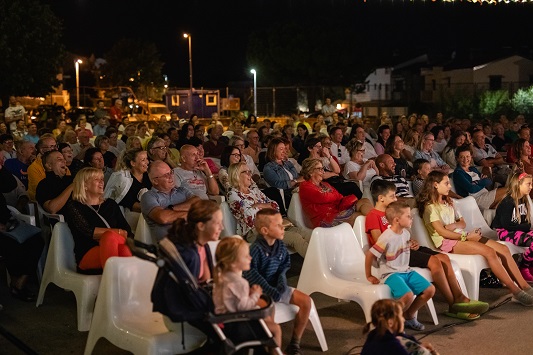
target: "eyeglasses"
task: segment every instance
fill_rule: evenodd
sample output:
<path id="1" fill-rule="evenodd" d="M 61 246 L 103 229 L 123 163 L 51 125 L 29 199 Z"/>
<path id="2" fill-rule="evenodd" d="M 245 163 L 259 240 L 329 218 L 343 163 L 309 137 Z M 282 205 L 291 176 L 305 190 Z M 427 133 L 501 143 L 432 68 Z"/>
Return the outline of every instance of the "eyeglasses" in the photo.
<path id="1" fill-rule="evenodd" d="M 239 153 L 232 153 L 234 154 L 230 154 L 230 156 L 241 157 L 241 154 Z"/>
<path id="2" fill-rule="evenodd" d="M 168 149 L 166 146 L 160 146 L 156 147 L 152 147 L 152 149 L 160 149 L 158 150 L 164 151 Z"/>
<path id="3" fill-rule="evenodd" d="M 245 174 L 250 176 L 252 175 L 252 171 L 250 170 L 245 170 L 241 172 L 241 174 Z"/>
<path id="4" fill-rule="evenodd" d="M 56 145 L 53 145 L 49 146 L 42 146 L 41 149 L 42 150 L 44 151 L 57 150 L 58 146 Z"/>
<path id="5" fill-rule="evenodd" d="M 164 178 L 167 179 L 171 178 L 173 175 L 172 169 L 171 171 L 167 172 L 167 173 L 160 176 L 154 177 L 154 179 Z"/>
<path id="6" fill-rule="evenodd" d="M 324 167 L 318 167 L 314 169 L 317 170 L 321 172 L 324 172 Z"/>

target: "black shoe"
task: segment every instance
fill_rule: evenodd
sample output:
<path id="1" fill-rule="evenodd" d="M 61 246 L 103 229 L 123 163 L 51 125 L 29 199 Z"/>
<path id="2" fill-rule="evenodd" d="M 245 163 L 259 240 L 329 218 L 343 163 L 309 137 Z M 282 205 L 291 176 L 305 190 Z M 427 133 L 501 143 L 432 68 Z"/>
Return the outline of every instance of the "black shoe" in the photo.
<path id="1" fill-rule="evenodd" d="M 28 302 L 34 302 L 36 299 L 36 295 L 30 291 L 25 288 L 21 289 L 18 289 L 12 286 L 11 291 L 11 295 L 16 298 L 23 301 Z"/>
<path id="2" fill-rule="evenodd" d="M 502 288 L 503 286 L 499 280 L 498 279 L 498 278 L 493 275 L 489 275 L 484 278 L 480 280 L 480 287 L 487 288 Z"/>
<path id="3" fill-rule="evenodd" d="M 288 355 L 302 355 L 299 344 L 291 342 L 287 347 L 286 346 L 285 353 Z"/>

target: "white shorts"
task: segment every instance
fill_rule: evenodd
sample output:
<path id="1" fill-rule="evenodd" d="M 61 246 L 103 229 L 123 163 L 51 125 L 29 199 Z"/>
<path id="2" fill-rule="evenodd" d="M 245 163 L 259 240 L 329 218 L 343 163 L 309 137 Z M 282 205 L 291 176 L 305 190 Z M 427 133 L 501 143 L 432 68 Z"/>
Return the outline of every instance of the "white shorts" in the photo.
<path id="1" fill-rule="evenodd" d="M 282 292 L 281 297 L 279 301 L 281 303 L 290 304 L 290 301 L 295 288 L 288 286 L 287 287 L 283 293 Z"/>
<path id="2" fill-rule="evenodd" d="M 490 209 L 490 206 L 494 203 L 496 195 L 496 189 L 489 191 L 485 188 L 473 194 L 471 194 L 475 199 L 478 205 L 481 209 Z"/>

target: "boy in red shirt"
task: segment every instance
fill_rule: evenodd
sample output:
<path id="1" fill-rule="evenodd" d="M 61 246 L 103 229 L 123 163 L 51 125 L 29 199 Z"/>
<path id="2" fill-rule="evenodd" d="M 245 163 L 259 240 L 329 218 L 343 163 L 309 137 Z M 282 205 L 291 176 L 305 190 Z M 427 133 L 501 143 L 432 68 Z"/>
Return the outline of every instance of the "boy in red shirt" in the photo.
<path id="1" fill-rule="evenodd" d="M 410 246 L 411 250 L 409 263 L 409 267 L 429 268 L 436 288 L 442 293 L 449 305 L 449 311 L 446 315 L 457 318 L 468 320 L 473 320 L 479 318 L 479 314 L 486 312 L 489 306 L 488 303 L 477 301 L 472 301 L 462 293 L 455 275 L 449 258 L 446 254 L 438 252 L 426 247 L 420 247 L 416 241 L 410 239 Z M 371 193 L 375 203 L 375 207 L 366 215 L 365 230 L 368 236 L 369 247 L 372 247 L 378 239 L 382 232 L 389 228 L 389 223 L 385 215 L 385 211 L 388 205 L 396 200 L 396 187 L 394 183 L 382 180 L 375 180 L 371 185 Z"/>

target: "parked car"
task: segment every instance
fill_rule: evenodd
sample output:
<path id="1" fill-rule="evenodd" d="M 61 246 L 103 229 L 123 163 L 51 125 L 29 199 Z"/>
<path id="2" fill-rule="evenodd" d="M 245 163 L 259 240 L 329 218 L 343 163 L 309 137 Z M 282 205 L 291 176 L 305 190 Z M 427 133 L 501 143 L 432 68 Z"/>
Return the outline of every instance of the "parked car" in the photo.
<path id="1" fill-rule="evenodd" d="M 134 103 L 129 106 L 131 110 L 131 114 L 130 121 L 155 121 L 159 122 L 162 115 L 166 116 L 167 120 L 170 119 L 170 111 L 167 106 L 163 104 L 155 103 Z"/>
<path id="2" fill-rule="evenodd" d="M 71 119 L 72 122 L 76 122 L 80 114 L 81 116 L 83 113 L 86 117 L 88 122 L 93 123 L 94 117 L 94 112 L 92 108 L 86 107 L 79 107 L 77 108 L 72 108 L 67 112 L 67 116 Z"/>

